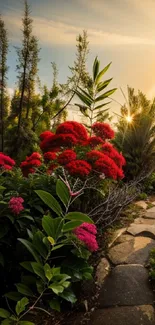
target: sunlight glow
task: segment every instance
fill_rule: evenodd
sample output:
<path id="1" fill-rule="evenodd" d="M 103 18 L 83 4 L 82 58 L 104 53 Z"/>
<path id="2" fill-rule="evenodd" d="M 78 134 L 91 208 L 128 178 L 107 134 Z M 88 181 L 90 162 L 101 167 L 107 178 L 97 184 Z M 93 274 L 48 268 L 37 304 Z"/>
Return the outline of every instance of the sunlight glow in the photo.
<path id="1" fill-rule="evenodd" d="M 125 118 L 128 123 L 131 123 L 133 119 L 131 115 L 127 115 Z"/>

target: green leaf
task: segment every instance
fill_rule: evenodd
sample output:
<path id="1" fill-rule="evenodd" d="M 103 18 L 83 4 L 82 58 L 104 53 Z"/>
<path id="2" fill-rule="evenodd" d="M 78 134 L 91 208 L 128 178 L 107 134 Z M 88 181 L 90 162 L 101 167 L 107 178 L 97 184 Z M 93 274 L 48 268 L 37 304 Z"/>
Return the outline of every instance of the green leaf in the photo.
<path id="1" fill-rule="evenodd" d="M 33 269 L 31 265 L 31 262 L 27 261 L 23 262 L 21 262 L 20 265 L 27 270 L 33 273 Z"/>
<path id="2" fill-rule="evenodd" d="M 118 88 L 113 88 L 115 89 L 112 89 L 106 92 L 100 96 L 99 96 L 95 99 L 95 103 L 96 102 L 103 100 L 109 96 L 111 96 L 117 89 Z"/>
<path id="3" fill-rule="evenodd" d="M 71 291 L 67 290 L 69 291 L 65 290 L 64 292 L 59 294 L 59 296 L 68 301 L 72 303 L 75 303 L 77 300 L 75 294 Z"/>
<path id="4" fill-rule="evenodd" d="M 33 256 L 35 260 L 39 263 L 41 260 L 32 243 L 27 240 L 19 238 L 18 239 L 28 250 Z"/>
<path id="5" fill-rule="evenodd" d="M 78 105 L 80 109 L 80 111 L 84 116 L 89 117 L 88 110 L 88 108 L 84 106 L 80 105 Z"/>
<path id="6" fill-rule="evenodd" d="M 52 309 L 57 311 L 60 312 L 60 304 L 58 300 L 54 299 L 50 301 L 49 300 L 49 304 Z"/>
<path id="7" fill-rule="evenodd" d="M 71 283 L 68 281 L 63 282 L 62 284 L 64 288 L 68 288 L 69 287 Z"/>
<path id="8" fill-rule="evenodd" d="M 37 282 L 36 280 L 36 286 L 39 293 L 40 294 L 44 291 L 45 287 L 45 286 L 42 280 L 38 280 Z"/>
<path id="9" fill-rule="evenodd" d="M 56 245 L 52 247 L 52 251 L 56 250 L 64 246 L 64 244 L 58 244 L 60 245 Z"/>
<path id="10" fill-rule="evenodd" d="M 89 107 L 91 107 L 92 101 L 86 96 L 82 94 L 81 95 L 81 91 L 80 93 L 77 89 L 77 91 L 75 91 L 76 95 L 80 98 L 80 100 L 84 103 Z"/>
<path id="11" fill-rule="evenodd" d="M 55 218 L 53 218 L 49 216 L 44 216 L 42 220 L 42 226 L 45 231 L 46 232 L 48 236 L 52 237 L 56 242 L 57 240 L 60 236 L 62 232 L 63 224 L 63 219 L 61 217 Z"/>
<path id="12" fill-rule="evenodd" d="M 35 325 L 35 323 L 28 321 L 19 321 L 18 324 L 21 325 Z"/>
<path id="13" fill-rule="evenodd" d="M 48 252 L 46 247 L 43 242 L 43 240 L 44 236 L 42 232 L 38 230 L 35 234 L 34 234 L 32 243 L 35 248 L 41 256 L 45 259 L 47 256 Z"/>
<path id="14" fill-rule="evenodd" d="M 100 80 L 105 73 L 109 68 L 112 62 L 111 62 L 105 67 L 104 68 L 104 69 L 100 71 L 100 72 L 97 77 L 95 81 L 96 84 L 98 84 Z"/>
<path id="15" fill-rule="evenodd" d="M 92 277 L 91 273 L 87 272 L 86 271 L 83 275 L 83 277 L 87 280 L 92 280 Z"/>
<path id="16" fill-rule="evenodd" d="M 10 319 L 6 319 L 2 321 L 1 324 L 2 325 L 12 325 L 12 321 Z"/>
<path id="17" fill-rule="evenodd" d="M 85 214 L 78 212 L 72 212 L 68 213 L 65 217 L 67 219 L 71 220 L 75 220 L 83 222 L 86 222 L 92 224 L 93 222 L 93 220 Z"/>
<path id="18" fill-rule="evenodd" d="M 58 284 L 59 283 L 54 283 L 52 284 L 48 287 L 48 288 L 52 290 L 54 293 L 58 295 L 58 294 L 63 292 L 64 291 L 64 287 L 63 286 Z"/>
<path id="19" fill-rule="evenodd" d="M 0 191 L 3 192 L 6 188 L 2 186 L 0 186 Z"/>
<path id="20" fill-rule="evenodd" d="M 76 220 L 74 221 L 70 221 L 65 224 L 63 228 L 63 232 L 66 232 L 71 231 L 82 224 L 84 222 Z"/>
<path id="21" fill-rule="evenodd" d="M 0 263 L 4 268 L 4 258 L 1 252 L 0 254 Z"/>
<path id="22" fill-rule="evenodd" d="M 35 273 L 36 274 L 44 281 L 46 281 L 46 279 L 43 266 L 39 263 L 35 262 L 32 262 L 31 265 L 33 269 L 33 270 Z"/>
<path id="23" fill-rule="evenodd" d="M 44 270 L 46 278 L 47 278 L 50 282 L 53 276 L 53 273 L 51 267 L 47 264 L 44 265 Z"/>
<path id="24" fill-rule="evenodd" d="M 95 81 L 97 76 L 99 72 L 99 67 L 100 63 L 97 57 L 96 57 L 94 61 L 93 68 L 93 80 Z"/>
<path id="25" fill-rule="evenodd" d="M 35 192 L 47 206 L 51 209 L 59 216 L 63 215 L 62 214 L 62 210 L 61 207 L 56 199 L 49 193 L 45 191 L 41 190 L 36 190 Z"/>
<path id="26" fill-rule="evenodd" d="M 21 294 L 18 292 L 9 292 L 4 295 L 4 296 L 11 300 L 15 301 L 19 301 L 21 298 Z"/>
<path id="27" fill-rule="evenodd" d="M 16 285 L 18 292 L 23 294 L 24 295 L 33 297 L 33 293 L 31 289 L 27 286 L 26 285 L 21 283 L 17 283 Z"/>
<path id="28" fill-rule="evenodd" d="M 10 316 L 10 312 L 8 310 L 1 308 L 0 309 L 0 317 L 3 318 L 9 318 Z"/>
<path id="29" fill-rule="evenodd" d="M 64 205 L 66 208 L 70 199 L 70 196 L 68 188 L 61 180 L 57 180 L 56 187 L 56 193 L 61 201 Z"/>
<path id="30" fill-rule="evenodd" d="M 106 103 L 102 103 L 102 104 L 95 107 L 94 110 L 96 110 L 102 108 L 102 107 L 107 105 L 111 103 L 111 101 L 110 101 Z"/>
<path id="31" fill-rule="evenodd" d="M 15 308 L 17 316 L 18 315 L 20 315 L 25 309 L 25 308 L 27 304 L 28 306 L 29 302 L 28 298 L 24 297 L 19 301 L 18 301 Z"/>
<path id="32" fill-rule="evenodd" d="M 112 80 L 114 78 L 111 78 L 103 82 L 100 82 L 97 87 L 97 91 L 99 92 L 106 88 Z"/>

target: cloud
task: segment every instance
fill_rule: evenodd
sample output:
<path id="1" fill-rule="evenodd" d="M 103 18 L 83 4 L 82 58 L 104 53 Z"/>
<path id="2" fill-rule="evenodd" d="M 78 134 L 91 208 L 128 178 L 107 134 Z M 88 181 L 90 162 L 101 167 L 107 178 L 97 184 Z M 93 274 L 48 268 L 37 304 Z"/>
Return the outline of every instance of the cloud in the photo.
<path id="1" fill-rule="evenodd" d="M 82 32 L 84 28 L 75 26 L 60 22 L 39 17 L 34 17 L 34 33 L 38 38 L 41 43 L 48 46 L 57 45 L 74 45 L 77 35 Z M 104 46 L 129 45 L 155 45 L 155 40 L 150 38 L 146 38 L 127 35 L 123 35 L 120 33 L 107 32 L 101 29 L 90 28 L 88 31 L 89 40 L 91 45 L 96 45 L 100 47 Z M 21 20 L 18 15 L 14 14 L 10 14 L 3 16 L 8 30 L 12 39 L 18 43 L 20 42 L 21 36 Z"/>

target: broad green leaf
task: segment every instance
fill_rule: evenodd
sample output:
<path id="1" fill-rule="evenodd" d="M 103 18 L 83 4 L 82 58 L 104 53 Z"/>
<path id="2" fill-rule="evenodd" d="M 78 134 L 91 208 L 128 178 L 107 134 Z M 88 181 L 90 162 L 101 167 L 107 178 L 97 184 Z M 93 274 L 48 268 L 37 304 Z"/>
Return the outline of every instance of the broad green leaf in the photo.
<path id="1" fill-rule="evenodd" d="M 53 218 L 49 216 L 44 216 L 42 220 L 42 224 L 43 228 L 48 236 L 52 237 L 56 242 L 57 240 L 60 236 L 62 232 L 63 224 L 63 219 L 61 217 L 55 218 Z"/>
<path id="2" fill-rule="evenodd" d="M 68 290 L 63 291 L 65 292 L 59 294 L 59 296 L 68 301 L 72 303 L 75 303 L 77 300 L 75 295 L 72 291 Z"/>
<path id="3" fill-rule="evenodd" d="M 47 206 L 51 209 L 59 216 L 63 215 L 62 214 L 62 210 L 60 205 L 56 199 L 49 193 L 45 191 L 41 190 L 36 190 L 35 192 Z"/>
<path id="4" fill-rule="evenodd" d="M 63 228 L 63 232 L 66 232 L 71 231 L 82 224 L 84 222 L 76 220 L 74 221 L 70 221 L 65 224 Z"/>
<path id="5" fill-rule="evenodd" d="M 4 295 L 4 296 L 11 300 L 15 301 L 19 301 L 21 298 L 22 297 L 20 293 L 18 292 L 9 292 Z"/>
<path id="6" fill-rule="evenodd" d="M 58 284 L 59 283 L 54 283 L 52 284 L 48 287 L 48 288 L 52 290 L 54 293 L 58 295 L 58 294 L 63 292 L 64 291 L 64 287 L 63 286 Z"/>
<path id="7" fill-rule="evenodd" d="M 88 272 L 85 272 L 83 275 L 86 280 L 92 280 L 92 274 Z"/>
<path id="8" fill-rule="evenodd" d="M 5 190 L 6 188 L 2 186 L 0 186 L 0 190 L 1 192 Z"/>
<path id="9" fill-rule="evenodd" d="M 23 262 L 21 262 L 20 265 L 27 270 L 33 273 L 33 269 L 31 265 L 31 262 L 27 261 Z"/>
<path id="10" fill-rule="evenodd" d="M 68 281 L 63 282 L 62 284 L 64 288 L 68 288 L 69 287 L 71 283 Z"/>
<path id="11" fill-rule="evenodd" d="M 9 318 L 10 316 L 10 312 L 8 310 L 1 308 L 0 309 L 0 317 L 3 318 Z"/>
<path id="12" fill-rule="evenodd" d="M 56 275 L 60 275 L 61 269 L 60 267 L 57 267 L 52 269 L 53 271 L 53 275 L 56 276 Z"/>
<path id="13" fill-rule="evenodd" d="M 93 222 L 93 220 L 85 214 L 84 214 L 80 212 L 72 212 L 68 213 L 65 217 L 65 218 L 73 221 L 73 220 L 77 220 L 78 221 L 90 223 L 92 224 Z"/>
<path id="14" fill-rule="evenodd" d="M 27 231 L 27 232 L 30 239 L 33 240 L 33 235 L 32 230 L 31 232 L 28 228 Z"/>
<path id="15" fill-rule="evenodd" d="M 111 62 L 105 67 L 104 68 L 104 69 L 100 71 L 95 81 L 96 84 L 98 84 L 100 80 L 105 73 L 109 68 L 112 62 Z"/>
<path id="16" fill-rule="evenodd" d="M 52 309 L 57 311 L 60 312 L 60 304 L 58 300 L 54 299 L 50 301 L 49 300 L 49 304 Z"/>
<path id="17" fill-rule="evenodd" d="M 64 205 L 66 208 L 70 199 L 70 196 L 68 188 L 61 180 L 57 180 L 56 187 L 56 193 L 59 198 Z"/>
<path id="18" fill-rule="evenodd" d="M 27 304 L 28 306 L 29 302 L 28 298 L 24 297 L 19 301 L 18 301 L 15 308 L 17 316 L 18 315 L 20 315 L 25 309 L 25 308 Z"/>
<path id="19" fill-rule="evenodd" d="M 111 78 L 103 82 L 100 82 L 97 87 L 97 91 L 99 92 L 106 88 L 112 80 L 114 78 Z"/>
<path id="20" fill-rule="evenodd" d="M 24 295 L 33 297 L 33 293 L 31 289 L 26 285 L 21 283 L 16 283 L 18 284 L 15 284 L 19 293 L 22 293 Z"/>
<path id="21" fill-rule="evenodd" d="M 96 57 L 94 61 L 93 68 L 93 80 L 95 81 L 97 76 L 99 72 L 99 66 L 100 64 L 98 58 Z"/>
<path id="22" fill-rule="evenodd" d="M 67 280 L 71 279 L 71 276 L 67 274 L 54 274 L 53 281 L 55 281 L 60 282 L 58 283 L 63 285 L 63 281 L 64 282 Z"/>
<path id="23" fill-rule="evenodd" d="M 118 88 L 113 88 L 115 89 L 112 89 L 106 92 L 100 96 L 99 96 L 95 99 L 95 103 L 96 102 L 103 100 L 108 97 L 112 95 L 117 89 Z"/>
<path id="24" fill-rule="evenodd" d="M 46 281 L 46 279 L 43 266 L 39 263 L 35 262 L 32 262 L 31 265 L 33 269 L 33 270 L 35 273 L 36 274 L 44 281 Z"/>
<path id="25" fill-rule="evenodd" d="M 52 268 L 47 264 L 44 265 L 44 270 L 46 278 L 47 278 L 50 282 L 53 277 L 53 275 Z"/>
<path id="26" fill-rule="evenodd" d="M 6 319 L 2 321 L 1 324 L 2 325 L 12 325 L 12 320 L 10 319 Z"/>
<path id="27" fill-rule="evenodd" d="M 38 280 L 37 282 L 36 280 L 36 286 L 39 294 L 40 294 L 44 291 L 45 287 L 45 285 L 43 281 L 42 280 Z"/>
<path id="28" fill-rule="evenodd" d="M 91 107 L 92 101 L 86 96 L 82 94 L 81 95 L 81 91 L 80 93 L 77 89 L 77 91 L 75 91 L 76 95 L 80 98 L 80 100 L 84 103 L 89 107 Z"/>
<path id="29" fill-rule="evenodd" d="M 35 325 L 35 323 L 30 322 L 26 320 L 22 320 L 17 324 L 22 325 Z"/>
<path id="30" fill-rule="evenodd" d="M 36 251 L 35 248 L 32 243 L 27 240 L 19 238 L 18 239 L 28 250 L 33 256 L 35 260 L 39 263 L 41 261 L 40 257 Z"/>
<path id="31" fill-rule="evenodd" d="M 4 268 L 4 258 L 1 252 L 0 254 L 0 263 Z"/>
<path id="32" fill-rule="evenodd" d="M 40 255 L 44 258 L 46 258 L 48 253 L 47 249 L 43 242 L 43 240 L 44 236 L 42 232 L 38 230 L 35 234 L 34 234 L 32 243 L 35 248 Z"/>
<path id="33" fill-rule="evenodd" d="M 64 244 L 58 244 L 60 245 L 56 245 L 52 247 L 52 251 L 56 250 L 64 246 Z"/>

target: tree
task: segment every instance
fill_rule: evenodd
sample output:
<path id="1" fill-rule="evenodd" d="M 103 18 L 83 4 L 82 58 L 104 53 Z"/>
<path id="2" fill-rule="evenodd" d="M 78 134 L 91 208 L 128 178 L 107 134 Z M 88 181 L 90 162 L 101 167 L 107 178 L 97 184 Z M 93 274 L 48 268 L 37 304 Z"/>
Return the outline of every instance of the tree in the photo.
<path id="1" fill-rule="evenodd" d="M 30 9 L 28 5 L 27 1 L 25 1 L 25 8 L 23 22 L 23 37 L 22 46 L 21 48 L 17 48 L 18 62 L 17 67 L 19 84 L 20 98 L 19 105 L 18 128 L 17 135 L 19 136 L 20 134 L 21 124 L 23 109 L 23 104 L 25 104 L 25 100 L 26 100 L 25 96 L 28 95 L 27 107 L 27 111 L 26 116 L 30 115 L 29 114 L 30 103 L 31 89 L 33 90 L 35 77 L 37 72 L 38 52 L 38 46 L 36 38 L 32 35 L 32 24 L 33 20 L 30 17 Z"/>
<path id="2" fill-rule="evenodd" d="M 7 65 L 7 61 L 8 45 L 8 41 L 7 30 L 6 32 L 4 21 L 3 21 L 0 16 L 0 119 L 1 139 L 1 144 L 0 149 L 3 153 L 4 149 L 4 123 L 5 117 L 8 115 L 6 101 L 7 101 L 6 84 L 6 80 L 7 76 L 6 76 L 8 68 Z"/>
<path id="3" fill-rule="evenodd" d="M 78 86 L 78 89 L 74 92 L 76 92 L 76 94 L 82 102 L 84 104 L 76 104 L 80 109 L 81 113 L 88 119 L 87 127 L 91 129 L 92 125 L 95 121 L 103 121 L 107 113 L 108 109 L 101 109 L 108 104 L 110 103 L 108 102 L 103 102 L 116 91 L 116 87 L 103 93 L 101 92 L 108 86 L 112 79 L 113 78 L 103 81 L 101 81 L 103 76 L 109 68 L 111 64 L 111 63 L 106 66 L 103 70 L 99 71 L 100 63 L 97 57 L 96 58 L 93 65 L 93 75 L 92 80 L 93 80 L 92 84 L 93 85 L 88 87 L 87 91 L 82 88 Z"/>
<path id="4" fill-rule="evenodd" d="M 136 94 L 133 88 L 128 87 L 128 97 L 126 101 L 127 103 L 122 106 L 121 113 L 120 117 L 118 119 L 116 136 L 115 137 L 114 142 L 118 149 L 122 151 L 127 163 L 125 173 L 127 179 L 131 179 L 145 175 L 149 174 L 154 168 L 155 158 L 155 100 L 151 101 L 147 99 L 145 95 L 140 91 Z"/>

